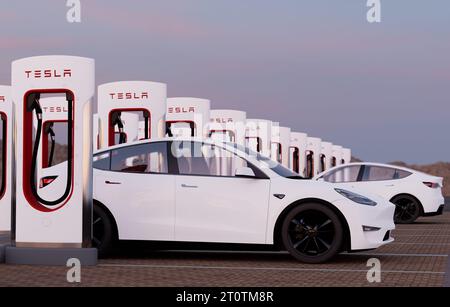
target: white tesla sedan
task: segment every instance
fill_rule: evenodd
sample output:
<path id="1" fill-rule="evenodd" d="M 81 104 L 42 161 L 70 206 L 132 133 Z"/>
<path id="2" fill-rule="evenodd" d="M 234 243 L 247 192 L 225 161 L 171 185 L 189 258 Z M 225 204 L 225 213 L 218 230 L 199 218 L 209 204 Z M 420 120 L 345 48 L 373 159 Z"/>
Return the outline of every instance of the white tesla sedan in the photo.
<path id="1" fill-rule="evenodd" d="M 288 250 L 295 258 L 304 262 L 315 263 L 325 262 L 340 252 L 373 249 L 393 241 L 391 233 L 395 226 L 393 220 L 395 205 L 376 196 L 369 198 L 358 194 L 349 189 L 338 189 L 331 184 L 305 180 L 281 165 L 246 148 L 237 145 L 190 139 L 163 139 L 119 145 L 94 154 L 94 243 L 101 255 L 106 255 L 115 240 L 171 242 L 222 243 L 266 245 Z"/>
<path id="2" fill-rule="evenodd" d="M 412 223 L 420 216 L 433 216 L 442 214 L 444 209 L 444 198 L 442 194 L 443 178 L 433 176 L 407 168 L 384 164 L 360 162 L 362 163 L 352 163 L 332 168 L 318 175 L 313 179 L 333 183 L 342 188 L 355 188 L 359 190 L 378 195 L 390 201 L 396 205 L 395 218 L 395 223 Z"/>

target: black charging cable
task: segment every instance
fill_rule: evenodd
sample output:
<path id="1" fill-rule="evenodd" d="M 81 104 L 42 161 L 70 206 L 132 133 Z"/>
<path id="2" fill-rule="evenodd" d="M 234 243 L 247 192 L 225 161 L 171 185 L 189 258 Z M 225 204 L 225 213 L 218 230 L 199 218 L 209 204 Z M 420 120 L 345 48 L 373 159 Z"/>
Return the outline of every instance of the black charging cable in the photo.
<path id="1" fill-rule="evenodd" d="M 36 174 L 36 170 L 38 155 L 38 151 L 41 138 L 42 128 L 42 109 L 40 103 L 40 93 L 33 93 L 28 96 L 27 101 L 27 112 L 35 112 L 37 120 L 36 136 L 35 137 L 31 162 L 31 169 L 30 184 L 32 193 L 36 200 L 45 205 L 50 207 L 59 205 L 68 197 L 71 191 L 72 181 L 72 166 L 73 136 L 72 132 L 73 128 L 73 102 L 74 98 L 71 93 L 67 92 L 66 94 L 66 98 L 68 105 L 68 116 L 67 120 L 68 126 L 68 138 L 67 161 L 67 175 L 66 188 L 63 195 L 58 199 L 51 201 L 41 198 L 37 190 Z"/>

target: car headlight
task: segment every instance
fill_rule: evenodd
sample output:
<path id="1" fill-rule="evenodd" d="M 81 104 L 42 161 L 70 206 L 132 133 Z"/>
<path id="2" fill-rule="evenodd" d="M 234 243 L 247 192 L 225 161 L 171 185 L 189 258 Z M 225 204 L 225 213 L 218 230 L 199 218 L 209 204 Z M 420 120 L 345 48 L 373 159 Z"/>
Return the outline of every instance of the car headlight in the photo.
<path id="1" fill-rule="evenodd" d="M 359 204 L 371 206 L 376 206 L 377 204 L 376 202 L 366 197 L 353 192 L 348 191 L 343 189 L 335 188 L 335 191 L 342 195 L 343 196 Z"/>

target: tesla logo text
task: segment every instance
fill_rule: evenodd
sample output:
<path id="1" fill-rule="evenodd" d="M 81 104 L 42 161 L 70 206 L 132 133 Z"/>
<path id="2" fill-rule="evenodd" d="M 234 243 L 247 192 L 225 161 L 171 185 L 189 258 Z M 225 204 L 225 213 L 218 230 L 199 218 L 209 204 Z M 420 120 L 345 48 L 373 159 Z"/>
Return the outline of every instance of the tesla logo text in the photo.
<path id="1" fill-rule="evenodd" d="M 0 101 L 5 102 L 5 96 L 0 96 Z"/>
<path id="2" fill-rule="evenodd" d="M 66 6 L 70 8 L 67 13 L 66 18 L 69 23 L 81 23 L 81 4 L 80 0 L 67 0 Z"/>
<path id="3" fill-rule="evenodd" d="M 63 78 L 72 77 L 72 73 L 71 69 L 65 69 L 61 71 L 60 70 L 52 69 L 48 69 L 46 70 L 29 70 L 25 71 L 26 76 L 28 79 L 31 78 L 37 78 L 35 79 L 44 78 Z"/>
<path id="4" fill-rule="evenodd" d="M 44 113 L 67 113 L 68 111 L 69 110 L 65 107 L 59 106 L 55 106 L 49 107 L 43 106 L 42 108 Z"/>
<path id="5" fill-rule="evenodd" d="M 233 119 L 234 118 L 215 118 L 211 120 L 212 122 L 219 123 L 230 123 L 234 122 Z"/>
<path id="6" fill-rule="evenodd" d="M 149 93 L 147 92 L 138 93 L 128 92 L 121 92 L 119 93 L 111 93 L 109 94 L 112 100 L 113 99 L 125 100 L 140 99 L 148 99 L 149 97 Z"/>
<path id="7" fill-rule="evenodd" d="M 195 113 L 195 107 L 169 107 L 168 109 L 168 113 L 172 113 L 171 114 L 175 113 L 179 114 L 180 113 Z"/>

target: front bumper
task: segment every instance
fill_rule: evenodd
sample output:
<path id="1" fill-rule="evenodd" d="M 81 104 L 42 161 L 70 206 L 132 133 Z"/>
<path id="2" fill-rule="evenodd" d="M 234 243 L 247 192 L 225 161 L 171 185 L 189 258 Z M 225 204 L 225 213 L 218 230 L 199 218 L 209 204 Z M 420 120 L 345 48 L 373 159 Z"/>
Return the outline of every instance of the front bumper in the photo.
<path id="1" fill-rule="evenodd" d="M 368 206 L 355 204 L 340 200 L 334 204 L 341 210 L 347 220 L 350 232 L 350 251 L 355 250 L 363 250 L 374 249 L 394 241 L 394 238 L 390 235 L 395 228 L 394 219 L 395 206 L 389 202 L 385 201 L 379 202 L 377 206 L 372 207 Z"/>

